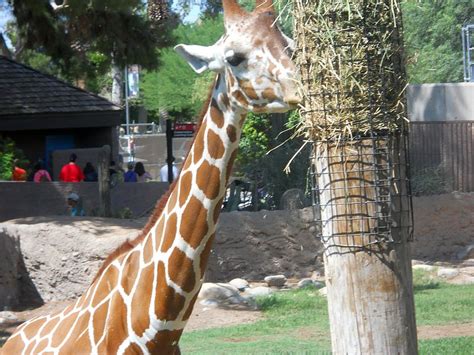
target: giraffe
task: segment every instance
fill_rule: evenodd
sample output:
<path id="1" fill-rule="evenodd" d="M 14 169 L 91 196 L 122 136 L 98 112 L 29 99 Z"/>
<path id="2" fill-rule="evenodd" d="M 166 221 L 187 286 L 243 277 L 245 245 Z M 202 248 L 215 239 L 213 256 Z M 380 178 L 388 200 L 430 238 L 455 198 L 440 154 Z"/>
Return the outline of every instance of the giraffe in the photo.
<path id="1" fill-rule="evenodd" d="M 247 112 L 284 112 L 297 106 L 301 102 L 296 90 L 295 67 L 290 58 L 293 42 L 281 32 L 277 25 L 272 0 L 256 0 L 255 10 L 249 13 L 244 10 L 233 0 L 223 0 L 225 33 L 216 43 L 208 47 L 180 44 L 174 48 L 198 74 L 211 69 L 216 75 L 208 101 L 204 107 L 201 123 L 178 178 L 170 188 L 168 196 L 159 202 L 143 231 L 135 240 L 125 243 L 109 256 L 85 293 L 74 303 L 59 312 L 35 318 L 19 326 L 3 347 L 2 354 L 77 354 L 82 353 L 105 354 L 179 354 L 178 342 L 192 310 L 204 278 L 205 269 L 215 234 L 216 226 L 227 184 L 236 155 L 242 127 Z"/>

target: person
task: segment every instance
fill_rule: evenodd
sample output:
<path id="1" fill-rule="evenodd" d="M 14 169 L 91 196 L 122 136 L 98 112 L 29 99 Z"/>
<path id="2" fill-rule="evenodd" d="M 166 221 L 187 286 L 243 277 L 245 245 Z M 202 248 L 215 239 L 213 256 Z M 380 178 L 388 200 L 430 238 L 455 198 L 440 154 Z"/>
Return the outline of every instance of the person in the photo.
<path id="1" fill-rule="evenodd" d="M 87 162 L 83 170 L 84 177 L 84 181 L 87 182 L 94 182 L 98 181 L 98 174 L 91 162 Z"/>
<path id="2" fill-rule="evenodd" d="M 163 166 L 161 167 L 160 172 L 160 177 L 162 182 L 168 182 L 168 160 L 167 158 L 167 163 Z M 176 179 L 179 173 L 179 171 L 174 162 L 176 158 L 172 157 L 171 158 L 172 167 L 173 175 L 173 181 Z"/>
<path id="3" fill-rule="evenodd" d="M 70 215 L 74 217 L 79 216 L 83 216 L 85 215 L 84 211 L 82 207 L 81 199 L 77 193 L 71 192 L 67 197 L 67 203 Z"/>
<path id="4" fill-rule="evenodd" d="M 138 180 L 138 176 L 136 172 L 134 170 L 134 166 L 133 162 L 129 162 L 127 167 L 128 169 L 128 170 L 124 175 L 124 182 L 137 182 Z"/>
<path id="5" fill-rule="evenodd" d="M 51 182 L 52 180 L 50 175 L 48 171 L 44 169 L 43 165 L 44 164 L 40 161 L 35 164 L 33 172 L 34 172 L 33 179 L 33 181 L 37 183 L 40 182 Z"/>
<path id="6" fill-rule="evenodd" d="M 135 164 L 135 168 L 134 171 L 136 172 L 137 176 L 137 182 L 145 182 L 152 179 L 152 176 L 147 172 L 145 170 L 144 166 L 142 162 L 138 162 Z"/>
<path id="7" fill-rule="evenodd" d="M 77 158 L 76 154 L 72 153 L 69 158 L 69 163 L 64 165 L 61 169 L 59 177 L 59 180 L 63 182 L 80 182 L 84 180 L 84 175 L 81 169 L 80 168 L 76 163 Z"/>
<path id="8" fill-rule="evenodd" d="M 17 159 L 15 159 L 13 163 L 12 180 L 13 181 L 18 181 L 22 182 L 26 181 L 27 177 L 27 173 L 26 170 L 18 166 L 19 164 L 19 160 Z"/>

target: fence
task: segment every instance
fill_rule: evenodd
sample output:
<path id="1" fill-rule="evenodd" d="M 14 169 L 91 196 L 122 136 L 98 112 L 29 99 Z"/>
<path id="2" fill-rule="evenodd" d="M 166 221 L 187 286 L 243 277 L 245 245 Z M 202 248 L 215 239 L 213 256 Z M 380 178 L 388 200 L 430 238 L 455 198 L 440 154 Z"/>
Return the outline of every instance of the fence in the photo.
<path id="1" fill-rule="evenodd" d="M 410 132 L 410 147 L 411 167 L 412 175 L 421 174 L 424 170 L 439 167 L 445 179 L 451 190 L 465 192 L 474 192 L 474 121 L 453 122 L 445 121 L 443 122 L 412 122 Z"/>

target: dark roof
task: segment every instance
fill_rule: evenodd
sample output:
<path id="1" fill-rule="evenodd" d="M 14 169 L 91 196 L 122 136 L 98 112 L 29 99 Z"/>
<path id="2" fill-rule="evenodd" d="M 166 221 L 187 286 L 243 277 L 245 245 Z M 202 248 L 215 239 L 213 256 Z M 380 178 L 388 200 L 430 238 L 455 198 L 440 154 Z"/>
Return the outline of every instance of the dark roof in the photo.
<path id="1" fill-rule="evenodd" d="M 45 74 L 0 55 L 0 116 L 7 116 L 44 113 L 69 113 L 114 111 L 121 110 L 120 107 L 103 98 L 66 83 L 50 75 Z"/>

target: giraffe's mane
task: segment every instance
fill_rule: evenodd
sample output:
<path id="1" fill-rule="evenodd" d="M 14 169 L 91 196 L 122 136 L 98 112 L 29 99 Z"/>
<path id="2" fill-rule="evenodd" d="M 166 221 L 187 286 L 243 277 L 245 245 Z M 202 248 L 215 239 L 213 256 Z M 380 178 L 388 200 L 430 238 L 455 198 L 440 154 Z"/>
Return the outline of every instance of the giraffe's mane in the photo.
<path id="1" fill-rule="evenodd" d="M 121 255 L 129 251 L 142 242 L 152 228 L 160 217 L 172 192 L 174 191 L 178 179 L 175 179 L 165 194 L 158 201 L 155 206 L 152 214 L 148 220 L 147 223 L 139 235 L 133 240 L 127 240 L 109 254 L 98 271 L 92 283 L 96 281 L 103 273 L 106 268 L 117 258 Z M 212 98 L 212 94 L 216 79 L 214 79 L 209 91 L 208 96 L 200 112 L 195 131 L 192 143 L 189 148 L 188 152 L 186 154 L 185 160 L 187 159 L 196 138 L 197 133 L 199 130 Z"/>

